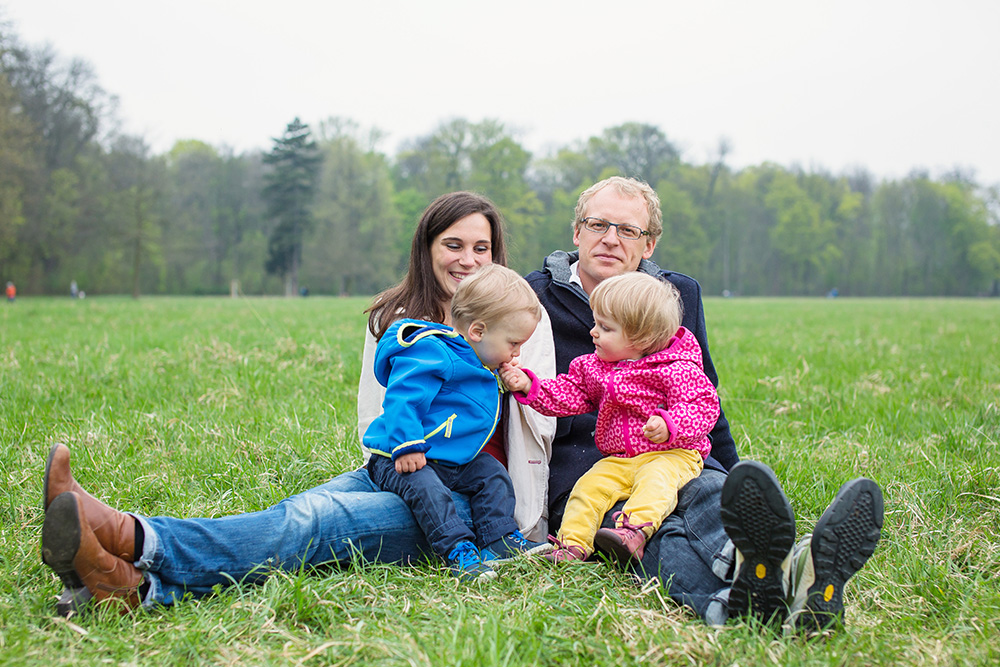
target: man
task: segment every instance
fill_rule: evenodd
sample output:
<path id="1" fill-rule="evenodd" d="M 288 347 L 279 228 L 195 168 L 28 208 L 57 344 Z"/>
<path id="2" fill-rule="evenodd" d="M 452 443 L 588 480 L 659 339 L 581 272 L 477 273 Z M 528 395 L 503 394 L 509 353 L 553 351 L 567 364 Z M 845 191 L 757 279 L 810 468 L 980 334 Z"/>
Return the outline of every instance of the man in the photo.
<path id="1" fill-rule="evenodd" d="M 859 479 L 846 483 L 817 524 L 815 533 L 795 545 L 794 513 L 777 480 L 767 467 L 755 462 L 740 462 L 724 411 L 710 435 L 714 446 L 701 475 L 681 490 L 677 508 L 649 542 L 638 573 L 659 577 L 673 599 L 692 608 L 710 624 L 723 624 L 728 619 L 746 614 L 807 629 L 821 628 L 843 617 L 842 586 L 872 554 L 880 533 L 883 516 L 881 491 L 871 480 Z M 655 275 L 676 285 L 684 305 L 683 326 L 693 332 L 702 348 L 705 373 L 717 387 L 719 380 L 710 356 L 699 283 L 684 274 L 659 269 L 650 259 L 663 229 L 658 195 L 646 184 L 629 178 L 611 177 L 583 191 L 576 207 L 573 240 L 578 252 L 552 252 L 542 269 L 526 276 L 550 317 L 557 373 L 566 373 L 571 359 L 594 351 L 589 330 L 595 325 L 587 297 L 603 279 L 635 270 Z M 597 413 L 559 419 L 551 450 L 548 497 L 550 532 L 558 528 L 569 492 L 578 478 L 601 456 L 593 441 Z"/>

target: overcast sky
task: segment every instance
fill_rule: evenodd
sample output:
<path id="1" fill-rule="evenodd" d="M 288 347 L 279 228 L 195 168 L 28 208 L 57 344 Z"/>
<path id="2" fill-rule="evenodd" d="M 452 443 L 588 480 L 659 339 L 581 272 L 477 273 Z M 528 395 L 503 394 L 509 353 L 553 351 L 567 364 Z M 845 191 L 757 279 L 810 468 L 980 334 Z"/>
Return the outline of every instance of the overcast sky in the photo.
<path id="1" fill-rule="evenodd" d="M 425 135 L 450 118 L 500 119 L 536 154 L 630 120 L 655 124 L 695 163 L 706 162 L 723 136 L 731 143 L 730 165 L 740 167 L 767 161 L 840 172 L 861 165 L 880 177 L 902 177 L 915 167 L 935 173 L 956 167 L 973 169 L 982 183 L 1000 183 L 1000 3 L 995 0 L 796 0 L 615 2 L 398 0 L 307 1 L 219 0 L 0 0 L 0 15 L 28 45 L 51 44 L 60 55 L 90 61 L 103 88 L 119 98 L 124 130 L 143 135 L 157 152 L 166 151 L 178 139 L 192 138 L 241 151 L 267 147 L 295 115 L 311 125 L 331 116 L 346 117 L 388 133 L 381 149 L 393 153 L 399 142 Z"/>

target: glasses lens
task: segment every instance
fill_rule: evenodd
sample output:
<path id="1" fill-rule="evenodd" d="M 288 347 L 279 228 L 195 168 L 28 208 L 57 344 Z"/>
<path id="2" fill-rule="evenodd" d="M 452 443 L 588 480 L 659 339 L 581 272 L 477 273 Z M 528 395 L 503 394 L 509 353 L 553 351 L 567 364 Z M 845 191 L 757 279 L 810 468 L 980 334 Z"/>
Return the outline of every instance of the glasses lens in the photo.
<path id="1" fill-rule="evenodd" d="M 619 225 L 617 229 L 618 232 L 621 237 L 631 240 L 635 240 L 640 238 L 642 233 L 641 229 L 637 227 L 629 225 Z"/>
<path id="2" fill-rule="evenodd" d="M 587 218 L 585 221 L 585 227 L 590 231 L 604 234 L 609 228 L 609 223 L 596 218 Z"/>

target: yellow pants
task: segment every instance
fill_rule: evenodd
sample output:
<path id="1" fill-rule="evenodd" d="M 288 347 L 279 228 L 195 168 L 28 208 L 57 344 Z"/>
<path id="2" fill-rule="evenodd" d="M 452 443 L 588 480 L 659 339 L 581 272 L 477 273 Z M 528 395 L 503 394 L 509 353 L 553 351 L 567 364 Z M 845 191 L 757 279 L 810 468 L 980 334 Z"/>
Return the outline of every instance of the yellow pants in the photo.
<path id="1" fill-rule="evenodd" d="M 703 467 L 703 459 L 697 451 L 684 449 L 673 449 L 643 453 L 631 458 L 608 456 L 599 461 L 576 482 L 566 504 L 563 521 L 559 533 L 559 539 L 565 543 L 583 548 L 588 554 L 593 552 L 593 540 L 606 512 L 622 499 L 628 499 L 623 509 L 632 525 L 647 523 L 653 524 L 643 529 L 647 539 L 652 536 L 664 520 L 676 507 L 679 488 L 699 475 Z"/>

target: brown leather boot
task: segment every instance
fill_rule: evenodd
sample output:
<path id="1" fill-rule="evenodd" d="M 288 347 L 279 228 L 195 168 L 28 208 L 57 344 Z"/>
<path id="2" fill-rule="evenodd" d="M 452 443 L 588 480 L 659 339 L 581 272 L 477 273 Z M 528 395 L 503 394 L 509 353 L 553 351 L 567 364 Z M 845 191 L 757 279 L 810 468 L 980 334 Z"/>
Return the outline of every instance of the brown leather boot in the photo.
<path id="1" fill-rule="evenodd" d="M 74 588 L 81 583 L 98 602 L 120 605 L 120 611 L 124 613 L 139 606 L 141 601 L 137 590 L 143 582 L 143 574 L 129 562 L 115 556 L 102 547 L 86 518 L 84 500 L 74 492 L 65 492 L 55 497 L 47 508 L 42 533 L 42 560 L 58 574 L 67 588 Z"/>
<path id="2" fill-rule="evenodd" d="M 43 482 L 43 508 L 47 511 L 50 504 L 56 497 L 65 492 L 75 492 L 81 499 L 85 508 L 89 523 L 103 548 L 112 554 L 129 562 L 135 561 L 135 519 L 127 514 L 113 509 L 85 491 L 74 479 L 70 467 L 70 451 L 64 444 L 56 443 L 50 450 L 46 464 Z"/>

